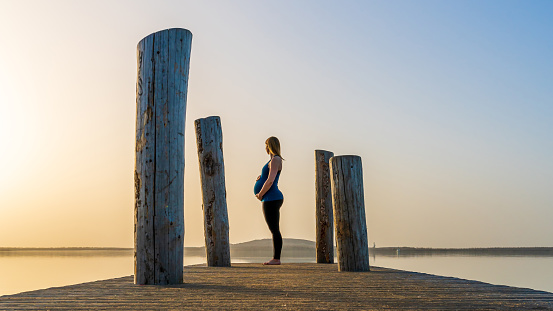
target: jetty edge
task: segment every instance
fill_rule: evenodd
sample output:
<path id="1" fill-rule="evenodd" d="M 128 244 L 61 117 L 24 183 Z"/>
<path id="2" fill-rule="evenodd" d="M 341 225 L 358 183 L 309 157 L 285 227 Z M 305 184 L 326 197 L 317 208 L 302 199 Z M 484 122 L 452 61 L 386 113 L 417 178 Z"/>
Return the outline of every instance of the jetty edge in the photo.
<path id="1" fill-rule="evenodd" d="M 553 310 L 553 293 L 528 289 L 489 284 L 481 282 L 371 266 L 371 272 L 338 272 L 336 264 L 290 263 L 269 267 L 251 264 L 234 264 L 230 267 L 209 267 L 198 265 L 184 267 L 184 284 L 157 286 L 133 284 L 133 276 L 34 291 L 0 297 L 0 310 L 56 309 L 87 310 L 167 310 L 171 309 L 186 310 L 210 309 L 241 310 L 340 310 L 419 309 L 442 310 L 480 310 L 484 309 L 517 310 Z"/>

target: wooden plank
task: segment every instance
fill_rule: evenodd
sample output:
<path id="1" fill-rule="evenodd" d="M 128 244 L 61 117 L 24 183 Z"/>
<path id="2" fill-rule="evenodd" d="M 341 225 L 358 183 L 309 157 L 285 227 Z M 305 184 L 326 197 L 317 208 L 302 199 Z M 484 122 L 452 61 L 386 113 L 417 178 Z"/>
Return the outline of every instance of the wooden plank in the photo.
<path id="1" fill-rule="evenodd" d="M 170 145 L 169 143 L 170 151 L 171 171 L 173 175 L 170 181 L 169 189 L 170 201 L 182 208 L 177 208 L 171 209 L 173 219 L 183 220 L 170 223 L 172 230 L 169 230 L 169 270 L 175 271 L 178 278 L 178 271 L 182 271 L 183 264 L 184 251 L 182 246 L 184 241 L 184 179 L 185 157 L 184 153 L 185 143 L 185 132 L 186 104 L 183 110 L 181 105 L 172 105 L 170 112 L 172 117 L 170 121 L 176 123 L 171 126 Z M 189 31 L 185 32 L 169 29 L 169 70 L 173 71 L 168 76 L 168 94 L 169 102 L 182 102 L 186 103 L 187 93 L 192 34 Z M 180 283 L 183 281 L 182 276 L 177 279 L 172 280 L 171 283 Z"/>
<path id="2" fill-rule="evenodd" d="M 135 172 L 135 248 L 136 252 L 135 263 L 135 283 L 140 284 L 177 284 L 182 282 L 184 223 L 184 137 L 187 83 L 192 34 L 188 30 L 175 28 L 154 33 L 143 39 L 138 45 L 139 67 L 137 87 L 137 134 Z"/>
<path id="3" fill-rule="evenodd" d="M 316 204 L 315 208 L 316 212 L 316 263 L 334 263 L 334 249 L 333 218 L 332 203 L 330 178 L 329 159 L 335 155 L 331 152 L 322 150 L 315 150 L 315 189 L 316 196 L 315 200 Z"/>
<path id="4" fill-rule="evenodd" d="M 229 226 L 227 210 L 226 193 L 224 162 L 222 146 L 222 131 L 220 118 L 216 116 L 205 118 L 195 120 L 196 135 L 203 202 L 202 207 L 204 215 L 204 230 L 207 262 L 208 266 L 228 267 L 231 263 L 230 256 L 229 231 Z"/>
<path id="5" fill-rule="evenodd" d="M 185 266 L 186 280 L 184 284 L 165 286 L 134 286 L 132 276 L 69 286 L 47 289 L 0 297 L 0 310 L 145 310 L 399 310 L 403 309 L 424 310 L 553 310 L 553 293 L 505 286 L 498 286 L 480 282 L 376 267 L 372 267 L 371 273 L 339 272 L 335 264 L 324 265 L 311 263 L 299 264 L 285 264 L 281 266 L 265 267 L 260 264 L 235 264 L 230 268 L 213 268 L 202 266 Z"/>
<path id="6" fill-rule="evenodd" d="M 347 156 L 335 156 L 330 159 L 330 166 L 333 208 L 337 251 L 338 265 L 339 271 L 370 271 L 367 232 L 365 213 L 363 179 L 361 157 L 347 154 Z"/>
<path id="7" fill-rule="evenodd" d="M 155 127 L 155 174 L 154 187 L 155 185 L 154 208 L 155 212 L 154 217 L 155 242 L 154 243 L 154 261 L 155 269 L 154 284 L 169 284 L 168 276 L 171 272 L 168 269 L 168 242 L 170 214 L 170 208 L 168 200 L 169 168 L 170 161 L 169 156 L 169 131 L 166 126 L 171 126 L 168 119 L 168 110 L 169 110 L 167 81 L 168 57 L 168 31 L 162 31 L 154 34 L 153 44 L 154 72 L 154 77 L 153 81 L 154 87 Z M 177 103 L 170 103 L 173 105 Z"/>
<path id="8" fill-rule="evenodd" d="M 153 40 L 143 40 L 138 43 L 137 52 L 138 64 L 136 101 L 137 101 L 136 145 L 135 170 L 135 268 L 135 283 L 140 284 L 152 283 L 154 278 L 154 211 L 155 133 L 154 106 L 153 95 L 154 91 L 153 84 Z"/>

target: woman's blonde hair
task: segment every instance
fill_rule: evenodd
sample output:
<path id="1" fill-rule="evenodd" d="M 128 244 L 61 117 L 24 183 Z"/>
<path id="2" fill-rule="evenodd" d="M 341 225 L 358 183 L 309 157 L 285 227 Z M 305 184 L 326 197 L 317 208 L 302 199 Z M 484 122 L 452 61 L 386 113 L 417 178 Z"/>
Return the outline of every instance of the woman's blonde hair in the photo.
<path id="1" fill-rule="evenodd" d="M 280 157 L 282 158 L 280 148 L 280 143 L 277 137 L 271 136 L 265 142 L 265 144 L 269 150 L 269 153 Z"/>

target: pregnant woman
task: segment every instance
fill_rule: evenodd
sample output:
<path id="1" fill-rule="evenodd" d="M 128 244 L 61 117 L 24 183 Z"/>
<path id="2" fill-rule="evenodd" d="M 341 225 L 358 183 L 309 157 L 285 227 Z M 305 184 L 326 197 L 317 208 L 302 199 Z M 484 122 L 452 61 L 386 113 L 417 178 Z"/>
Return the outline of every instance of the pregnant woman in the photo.
<path id="1" fill-rule="evenodd" d="M 282 158 L 280 152 L 280 145 L 279 140 L 275 137 L 269 137 L 265 143 L 265 148 L 270 157 L 269 162 L 263 166 L 261 174 L 257 179 L 254 188 L 254 193 L 258 199 L 262 202 L 264 216 L 268 226 L 272 234 L 273 244 L 273 259 L 264 263 L 264 265 L 281 265 L 280 257 L 282 246 L 282 237 L 279 228 L 279 219 L 280 215 L 279 211 L 284 199 L 282 192 L 278 188 L 278 182 L 282 168 Z"/>

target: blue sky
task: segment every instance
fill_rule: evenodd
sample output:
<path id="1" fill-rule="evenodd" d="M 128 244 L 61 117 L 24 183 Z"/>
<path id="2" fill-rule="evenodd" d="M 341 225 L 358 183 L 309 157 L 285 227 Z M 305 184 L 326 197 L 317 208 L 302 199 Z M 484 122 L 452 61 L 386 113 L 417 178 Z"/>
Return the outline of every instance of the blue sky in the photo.
<path id="1" fill-rule="evenodd" d="M 3 1 L 0 5 L 0 34 L 4 48 L 0 50 L 0 135 L 2 147 L 0 185 L 0 246 L 132 246 L 136 44 L 151 32 L 174 27 L 188 28 L 193 34 L 186 130 L 185 214 L 186 224 L 185 245 L 194 246 L 203 244 L 201 201 L 193 120 L 211 115 L 221 116 L 223 126 L 231 243 L 271 236 L 250 188 L 266 160 L 262 142 L 273 134 L 281 139 L 285 164 L 280 184 L 286 198 L 281 225 L 285 237 L 315 239 L 313 149 L 328 149 L 338 154 L 357 154 L 363 158 L 366 208 L 370 242 L 382 246 L 474 247 L 479 246 L 551 246 L 553 211 L 553 120 L 552 1 L 236 1 L 230 2 L 154 1 Z"/>

